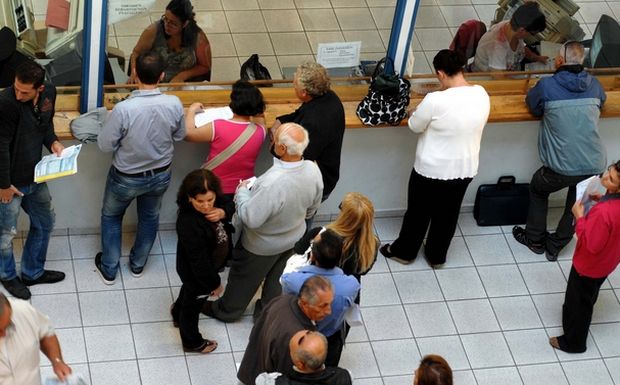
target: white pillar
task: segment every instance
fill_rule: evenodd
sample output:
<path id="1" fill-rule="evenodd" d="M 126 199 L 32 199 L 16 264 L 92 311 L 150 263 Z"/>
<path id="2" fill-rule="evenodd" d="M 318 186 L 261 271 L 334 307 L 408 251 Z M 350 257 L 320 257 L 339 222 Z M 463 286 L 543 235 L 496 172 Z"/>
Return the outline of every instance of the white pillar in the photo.
<path id="1" fill-rule="evenodd" d="M 405 73 L 407 64 L 407 57 L 413 33 L 415 22 L 420 0 L 397 0 L 390 37 L 387 56 L 391 58 L 394 62 L 394 70 L 401 75 Z M 386 68 L 387 71 L 391 72 L 392 68 Z"/>

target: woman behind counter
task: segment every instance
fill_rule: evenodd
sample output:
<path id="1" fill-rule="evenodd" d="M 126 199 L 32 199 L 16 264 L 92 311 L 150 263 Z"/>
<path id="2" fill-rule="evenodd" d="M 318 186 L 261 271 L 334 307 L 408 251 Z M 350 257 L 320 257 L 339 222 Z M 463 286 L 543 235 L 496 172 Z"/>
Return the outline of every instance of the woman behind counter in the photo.
<path id="1" fill-rule="evenodd" d="M 411 130 L 420 134 L 417 144 L 414 166 L 409 180 L 407 209 L 398 238 L 391 244 L 384 244 L 380 250 L 383 255 L 403 264 L 414 262 L 428 229 L 428 235 L 424 249 L 424 255 L 428 263 L 433 267 L 438 267 L 446 262 L 446 255 L 456 228 L 460 208 L 466 189 L 477 172 L 481 137 L 490 112 L 490 99 L 483 87 L 469 84 L 463 76 L 464 57 L 456 52 L 446 49 L 438 52 L 432 63 L 443 90 L 427 94 L 410 118 L 408 123 Z"/>
<path id="2" fill-rule="evenodd" d="M 211 80 L 211 50 L 209 42 L 205 34 L 198 26 L 194 18 L 193 6 L 189 0 L 172 0 L 167 5 L 163 16 L 144 30 L 132 52 L 130 62 L 131 70 L 129 82 L 135 84 L 135 59 L 143 52 L 153 50 L 160 54 L 166 64 L 163 82 L 177 82 Z"/>
<path id="3" fill-rule="evenodd" d="M 219 179 L 209 170 L 200 169 L 192 171 L 184 178 L 177 196 L 177 203 L 179 208 L 176 229 L 178 238 L 176 268 L 182 284 L 178 298 L 170 308 L 174 323 L 179 329 L 184 351 L 208 354 L 217 348 L 217 342 L 203 338 L 198 328 L 200 310 L 208 295 L 220 295 L 223 291 L 218 271 L 224 264 L 229 248 L 228 236 L 222 221 L 230 215 L 231 207 L 220 207 L 221 192 Z"/>

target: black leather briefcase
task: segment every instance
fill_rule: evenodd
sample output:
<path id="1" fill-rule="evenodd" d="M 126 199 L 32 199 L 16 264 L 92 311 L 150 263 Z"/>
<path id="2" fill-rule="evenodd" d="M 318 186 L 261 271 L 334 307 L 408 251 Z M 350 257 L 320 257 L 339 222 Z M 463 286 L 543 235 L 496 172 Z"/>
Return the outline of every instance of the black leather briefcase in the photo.
<path id="1" fill-rule="evenodd" d="M 529 183 L 515 183 L 515 176 L 501 176 L 498 180 L 497 184 L 488 184 L 480 185 L 477 191 L 474 208 L 474 218 L 479 226 L 491 226 L 521 224 L 526 222 L 529 204 Z"/>

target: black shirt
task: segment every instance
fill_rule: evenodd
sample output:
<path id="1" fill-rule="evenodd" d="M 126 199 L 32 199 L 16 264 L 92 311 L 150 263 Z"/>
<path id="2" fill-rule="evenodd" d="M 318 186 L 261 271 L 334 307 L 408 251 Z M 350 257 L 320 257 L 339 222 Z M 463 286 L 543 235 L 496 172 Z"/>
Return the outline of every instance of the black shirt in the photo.
<path id="1" fill-rule="evenodd" d="M 292 122 L 297 123 L 304 127 L 309 133 L 310 142 L 304 153 L 304 158 L 309 160 L 316 161 L 321 172 L 324 186 L 323 195 L 328 196 L 338 183 L 342 143 L 345 130 L 345 119 L 343 106 L 337 95 L 332 90 L 327 93 L 302 104 L 295 112 L 276 118 L 282 123 Z"/>
<path id="2" fill-rule="evenodd" d="M 51 144 L 58 139 L 54 132 L 53 119 L 55 111 L 56 88 L 50 84 L 45 84 L 45 88 L 40 94 L 36 106 L 31 101 L 23 103 L 16 99 L 13 85 L 0 92 L 0 188 L 5 189 L 13 185 L 18 188 L 33 183 L 34 179 L 34 168 L 41 159 L 42 145 L 51 151 Z"/>

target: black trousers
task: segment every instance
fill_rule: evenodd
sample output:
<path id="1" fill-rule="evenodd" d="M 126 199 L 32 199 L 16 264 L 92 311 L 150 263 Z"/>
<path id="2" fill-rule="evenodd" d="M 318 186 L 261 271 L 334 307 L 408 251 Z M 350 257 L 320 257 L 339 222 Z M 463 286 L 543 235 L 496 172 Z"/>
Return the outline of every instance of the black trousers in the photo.
<path id="1" fill-rule="evenodd" d="M 561 350 L 571 353 L 581 353 L 586 351 L 586 343 L 588 332 L 592 317 L 593 308 L 597 300 L 600 288 L 607 277 L 597 278 L 591 278 L 579 275 L 579 274 L 572 265 L 569 276 L 562 315 L 562 323 L 564 334 L 558 338 L 559 343 Z"/>
<path id="2" fill-rule="evenodd" d="M 178 322 L 181 339 L 184 347 L 190 349 L 200 347 L 203 343 L 203 338 L 198 327 L 199 315 L 206 298 L 198 298 L 198 294 L 192 290 L 188 289 L 186 285 L 182 285 L 180 290 L 179 295 L 172 308 L 172 315 L 175 322 Z"/>
<path id="3" fill-rule="evenodd" d="M 328 346 L 328 350 L 325 362 L 325 366 L 330 367 L 338 367 L 344 345 L 350 329 L 350 326 L 344 321 L 343 327 L 331 336 L 327 336 Z"/>
<path id="4" fill-rule="evenodd" d="M 534 242 L 543 244 L 550 253 L 557 254 L 572 238 L 574 233 L 573 216 L 571 211 L 576 198 L 576 184 L 590 176 L 591 175 L 575 176 L 567 176 L 559 174 L 547 167 L 543 166 L 535 172 L 530 183 L 530 201 L 526 226 L 526 234 L 529 239 Z M 568 187 L 563 215 L 560 220 L 554 233 L 547 234 L 547 222 L 548 200 L 550 194 L 563 189 Z"/>
<path id="5" fill-rule="evenodd" d="M 458 217 L 462 201 L 467 188 L 472 178 L 444 180 L 433 179 L 422 176 L 412 169 L 408 187 L 408 205 L 398 239 L 394 241 L 390 247 L 392 253 L 402 259 L 415 260 L 428 229 L 428 235 L 425 248 L 425 255 L 430 264 L 441 264 L 445 263 L 448 249 L 457 226 Z"/>

